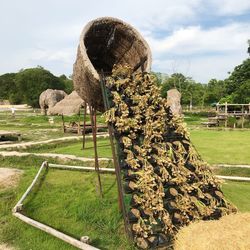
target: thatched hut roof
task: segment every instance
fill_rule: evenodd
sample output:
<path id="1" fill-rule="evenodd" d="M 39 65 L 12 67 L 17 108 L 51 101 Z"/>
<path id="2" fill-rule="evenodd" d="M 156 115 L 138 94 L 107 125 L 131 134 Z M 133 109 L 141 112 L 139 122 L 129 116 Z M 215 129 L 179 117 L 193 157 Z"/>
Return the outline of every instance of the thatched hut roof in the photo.
<path id="1" fill-rule="evenodd" d="M 74 88 L 83 99 L 93 107 L 100 111 L 104 111 L 104 107 L 100 83 L 100 76 L 99 74 L 103 72 L 106 76 L 110 75 L 114 64 L 128 64 L 136 71 L 149 71 L 151 66 L 151 52 L 147 43 L 138 31 L 130 25 L 118 19 L 109 17 L 102 17 L 94 20 L 88 23 L 82 31 L 78 48 L 77 56 L 73 71 L 73 76 Z"/>
<path id="2" fill-rule="evenodd" d="M 79 114 L 80 110 L 81 107 L 84 106 L 84 102 L 81 98 L 77 93 L 78 92 L 74 91 L 69 95 L 64 98 L 64 99 L 59 102 L 52 108 L 51 107 L 50 113 L 53 115 L 66 115 L 70 116 L 75 114 Z"/>

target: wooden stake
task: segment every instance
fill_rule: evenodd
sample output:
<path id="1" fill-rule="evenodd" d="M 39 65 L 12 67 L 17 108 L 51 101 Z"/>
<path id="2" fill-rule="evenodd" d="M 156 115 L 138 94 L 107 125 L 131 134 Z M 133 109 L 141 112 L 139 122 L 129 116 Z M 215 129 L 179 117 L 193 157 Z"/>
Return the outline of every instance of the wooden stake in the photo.
<path id="1" fill-rule="evenodd" d="M 101 181 L 99 167 L 98 157 L 97 146 L 97 139 L 96 134 L 97 130 L 96 125 L 96 112 L 95 108 L 91 107 L 90 108 L 90 113 L 91 123 L 93 139 L 94 148 L 95 160 L 95 169 L 97 173 L 100 196 L 103 197 L 103 195 Z"/>
<path id="2" fill-rule="evenodd" d="M 84 108 L 83 123 L 83 127 L 82 136 L 83 134 L 82 149 L 86 148 L 85 147 L 85 141 L 86 127 L 86 121 L 87 109 L 87 105 L 86 107 L 87 103 L 85 101 L 84 104 Z"/>
<path id="3" fill-rule="evenodd" d="M 133 239 L 132 233 L 130 229 L 129 228 L 129 221 L 127 216 L 126 209 L 124 201 L 124 192 L 122 183 L 121 178 L 121 172 L 119 164 L 119 160 L 117 156 L 117 148 L 115 148 L 114 137 L 114 132 L 112 127 L 109 123 L 108 126 L 109 135 L 112 152 L 114 167 L 115 165 L 115 170 L 117 182 L 118 194 L 118 202 L 119 210 L 122 212 L 124 221 L 125 229 L 126 233 L 131 240 Z M 110 108 L 109 106 L 105 84 L 105 78 L 103 73 L 102 71 L 101 82 L 100 81 L 105 109 L 106 111 Z"/>
<path id="4" fill-rule="evenodd" d="M 65 133 L 65 125 L 64 116 L 62 112 L 62 117 L 63 129 L 63 133 Z"/>
<path id="5" fill-rule="evenodd" d="M 81 112 L 79 108 L 78 121 L 78 136 L 80 134 L 81 130 L 80 121 L 81 123 Z"/>

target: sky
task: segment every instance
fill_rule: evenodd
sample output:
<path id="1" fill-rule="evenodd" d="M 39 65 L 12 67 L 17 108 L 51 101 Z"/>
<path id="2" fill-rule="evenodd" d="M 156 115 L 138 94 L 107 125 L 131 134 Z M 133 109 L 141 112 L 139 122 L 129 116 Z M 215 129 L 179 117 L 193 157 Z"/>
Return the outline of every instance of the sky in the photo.
<path id="1" fill-rule="evenodd" d="M 193 78 L 196 82 L 207 83 L 211 78 L 225 79 L 230 71 L 248 57 L 247 50 L 247 41 L 250 37 L 250 0 L 244 0 L 163 0 L 87 0 L 41 0 L 10 0 L 6 1 L 2 0 L 0 4 L 0 74 L 11 72 L 16 72 L 23 68 L 42 66 L 56 75 L 64 74 L 68 76 L 71 74 L 81 31 L 88 22 L 98 17 L 109 16 L 119 18 L 135 27 L 144 37 L 149 44 L 153 54 L 152 70 L 168 74 L 180 73 Z"/>

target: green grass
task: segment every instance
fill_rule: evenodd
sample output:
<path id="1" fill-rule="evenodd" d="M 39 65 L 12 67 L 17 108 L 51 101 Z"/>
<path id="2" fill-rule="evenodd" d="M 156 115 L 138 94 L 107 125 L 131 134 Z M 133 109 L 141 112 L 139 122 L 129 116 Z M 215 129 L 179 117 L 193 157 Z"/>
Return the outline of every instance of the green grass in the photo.
<path id="1" fill-rule="evenodd" d="M 55 149 L 50 152 L 54 153 L 71 154 L 78 156 L 87 157 L 94 157 L 93 142 L 91 141 L 87 141 L 86 144 L 86 146 L 84 150 L 80 149 L 82 148 L 82 143 L 77 143 L 60 148 Z M 101 157 L 106 157 L 111 158 L 112 154 L 109 139 L 101 139 L 103 140 L 98 140 L 98 156 Z"/>
<path id="2" fill-rule="evenodd" d="M 38 146 L 34 148 L 30 148 L 27 150 L 21 150 L 35 153 L 45 153 L 45 152 L 61 154 L 67 154 L 74 155 L 80 157 L 88 157 L 93 158 L 94 156 L 93 142 L 92 139 L 87 138 L 86 141 L 84 150 L 82 150 L 82 142 L 63 142 L 59 144 L 57 143 L 45 145 Z M 109 138 L 98 138 L 97 140 L 98 152 L 98 156 L 101 157 L 105 157 L 110 158 L 112 155 L 111 147 Z"/>
<path id="3" fill-rule="evenodd" d="M 117 189 L 114 175 L 102 174 L 102 181 L 105 195 L 103 200 L 99 199 L 96 189 L 96 173 L 86 173 L 74 171 L 56 170 L 50 169 L 41 179 L 25 203 L 25 211 L 29 216 L 60 230 L 75 237 L 87 235 L 93 240 L 93 245 L 102 249 L 119 250 L 128 250 L 133 248 L 127 241 L 124 235 L 122 217 L 118 212 L 117 199 Z M 18 187 L 6 190 L 0 190 L 0 242 L 6 242 L 23 250 L 37 249 L 42 250 L 51 250 L 58 249 L 62 250 L 75 249 L 69 245 L 20 221 L 11 215 L 11 210 L 33 179 L 44 158 L 35 156 L 15 157 L 0 157 L 0 167 L 9 167 L 23 169 L 24 173 Z M 237 164 L 250 164 L 250 131 L 221 131 L 202 129 L 200 130 L 191 130 L 191 139 L 198 151 L 206 161 L 212 164 L 220 163 Z M 48 118 L 40 115 L 32 115 L 22 114 L 14 119 L 10 117 L 5 120 L 4 115 L 0 113 L 0 129 L 21 131 L 26 141 L 30 141 L 67 136 L 60 131 L 61 117 L 55 117 L 55 124 L 49 125 Z M 44 145 L 27 149 L 28 152 L 70 154 L 86 157 L 94 157 L 93 143 L 89 138 L 83 151 L 81 142 L 66 142 Z M 250 211 L 250 183 L 227 181 L 221 186 L 227 198 L 238 207 L 240 211 Z M 250 169 L 226 168 L 214 169 L 216 174 L 225 175 L 250 176 Z M 111 151 L 109 139 L 98 138 L 98 157 L 111 157 Z M 63 164 L 93 166 L 94 162 L 66 161 L 51 158 L 49 162 Z M 197 115 L 190 115 L 186 120 L 190 128 L 199 125 L 203 118 Z M 67 120 L 78 118 L 76 117 L 66 118 Z M 98 116 L 99 122 L 104 120 Z"/>
<path id="4" fill-rule="evenodd" d="M 208 130 L 191 130 L 191 140 L 204 160 L 211 164 L 217 164 L 221 163 L 230 164 L 250 164 L 250 142 L 250 131 L 246 130 L 242 131 L 222 131 Z M 38 146 L 38 147 L 27 150 L 30 152 L 38 152 L 40 153 L 47 152 L 63 154 L 72 154 L 78 156 L 90 157 L 94 157 L 93 144 L 89 138 L 86 143 L 86 150 L 81 150 L 82 146 L 81 142 L 67 142 L 58 144 Z M 111 151 L 109 139 L 98 138 L 98 153 L 100 157 L 111 157 Z"/>
<path id="5" fill-rule="evenodd" d="M 239 211 L 244 212 L 250 211 L 250 183 L 248 182 L 243 182 L 227 181 L 224 185 L 223 183 L 222 189 L 227 199 L 233 203 L 239 210 Z"/>
<path id="6" fill-rule="evenodd" d="M 49 118 L 52 116 L 44 116 L 39 113 L 36 113 L 17 111 L 17 114 L 14 119 L 8 112 L 0 112 L 0 130 L 16 131 L 22 134 L 23 141 L 43 140 L 61 137 L 72 136 L 72 133 L 68 133 L 64 134 L 62 130 L 62 120 L 61 116 L 53 116 L 54 121 L 53 125 L 49 123 Z M 65 123 L 74 122 L 72 121 L 79 122 L 79 116 L 77 115 L 72 116 L 65 116 Z M 104 118 L 101 114 L 97 114 L 97 120 L 98 124 L 105 123 Z M 87 123 L 90 123 L 89 115 L 86 116 Z M 82 119 L 81 123 L 83 123 L 83 115 L 81 115 L 81 119 Z"/>
<path id="7" fill-rule="evenodd" d="M 71 160 L 56 158 L 47 158 L 40 156 L 28 155 L 30 156 L 14 157 L 6 157 L 0 156 L 0 167 L 18 168 L 26 170 L 28 168 L 33 167 L 31 168 L 38 167 L 45 161 L 48 161 L 49 163 L 62 164 L 66 164 L 76 166 L 83 166 L 94 167 L 94 161 L 87 161 L 83 162 L 78 160 Z M 103 167 L 108 164 L 105 162 L 100 161 L 100 165 Z M 109 167 L 113 167 L 111 163 L 108 163 Z"/>
<path id="8" fill-rule="evenodd" d="M 128 250 L 133 248 L 126 239 L 123 227 L 123 222 L 121 216 L 118 212 L 117 197 L 117 187 L 114 175 L 102 174 L 102 180 L 104 192 L 104 199 L 100 200 L 97 191 L 97 179 L 95 173 L 85 173 L 76 171 L 56 170 L 50 169 L 47 173 L 45 170 L 38 183 L 24 204 L 25 212 L 28 216 L 55 228 L 74 237 L 78 238 L 83 235 L 88 235 L 92 240 L 92 244 L 98 248 L 110 250 Z M 66 250 L 75 248 L 51 236 L 20 221 L 11 215 L 11 210 L 15 203 L 21 196 L 37 172 L 38 168 L 34 168 L 34 165 L 25 165 L 29 163 L 21 162 L 22 168 L 25 171 L 22 177 L 18 188 L 6 190 L 0 190 L 0 242 L 5 242 L 23 249 L 51 250 L 58 249 Z M 237 206 L 241 212 L 250 211 L 250 184 L 243 182 L 237 182 L 227 181 L 223 186 L 223 190 L 227 198 Z M 6 161 L 4 164 L 8 165 Z"/>
<path id="9" fill-rule="evenodd" d="M 239 168 L 233 167 L 227 168 L 229 167 L 220 167 L 215 169 L 214 168 L 214 173 L 218 175 L 235 176 L 246 177 L 250 177 L 250 169 L 248 168 Z"/>
<path id="10" fill-rule="evenodd" d="M 202 117 L 198 115 L 190 114 L 186 114 L 184 117 L 184 122 L 189 126 L 200 126 L 202 122 L 206 121 L 208 119 L 203 117 Z"/>
<path id="11" fill-rule="evenodd" d="M 56 170 L 51 169 L 43 174 L 45 178 L 41 177 L 38 183 L 24 204 L 26 214 L 35 219 L 62 231 L 74 237 L 78 238 L 83 235 L 88 235 L 92 240 L 92 244 L 98 248 L 114 250 L 118 249 L 123 250 L 128 250 L 133 248 L 126 239 L 123 229 L 123 224 L 121 216 L 118 212 L 117 199 L 117 188 L 114 175 L 104 174 L 101 175 L 104 191 L 104 199 L 100 201 L 97 191 L 97 179 L 95 173 L 85 173 L 76 171 Z M 0 242 L 6 242 L 21 249 L 36 249 L 41 250 L 45 249 L 50 250 L 59 249 L 66 250 L 75 248 L 51 236 L 20 221 L 11 215 L 11 210 L 33 179 L 42 161 L 40 157 L 27 157 L 15 158 L 0 158 L 0 167 L 17 167 L 25 171 L 17 188 L 5 190 L 0 190 Z M 250 183 L 238 182 L 227 181 L 223 186 L 223 190 L 227 198 L 237 206 L 240 211 L 250 211 Z M 89 163 L 81 163 L 81 165 L 88 165 Z"/>
<path id="12" fill-rule="evenodd" d="M 250 132 L 249 130 L 239 131 L 240 130 L 234 131 L 226 131 L 204 130 L 191 130 L 191 140 L 196 147 L 199 153 L 200 153 L 204 160 L 211 164 L 221 163 L 230 164 L 250 164 Z"/>
<path id="13" fill-rule="evenodd" d="M 133 248 L 128 242 L 124 234 L 123 223 L 121 215 L 118 211 L 117 196 L 117 191 L 115 175 L 105 174 L 101 176 L 104 193 L 104 198 L 100 200 L 97 190 L 97 178 L 95 173 L 87 173 L 75 171 L 57 170 L 50 169 L 48 172 L 44 171 L 43 175 L 24 204 L 25 212 L 28 216 L 62 231 L 74 237 L 78 238 L 84 235 L 90 236 L 93 245 L 102 249 L 115 249 L 128 250 Z M 6 242 L 21 249 L 53 250 L 56 249 L 76 249 L 69 245 L 20 221 L 11 215 L 11 210 L 33 179 L 38 169 L 33 165 L 28 165 L 28 159 L 26 162 L 20 161 L 19 168 L 25 170 L 18 187 L 6 190 L 0 190 L 0 242 Z M 13 167 L 13 163 L 5 161 L 4 166 Z M 0 167 L 4 167 L 1 162 Z"/>
<path id="14" fill-rule="evenodd" d="M 61 126 L 62 122 L 62 120 L 61 116 L 45 116 L 40 114 L 42 113 L 36 112 L 37 113 L 27 112 L 17 111 L 16 115 L 17 116 L 13 117 L 8 113 L 4 112 L 0 112 L 0 124 L 6 124 L 15 126 L 17 123 L 26 126 L 31 126 L 29 125 L 36 126 L 52 127 L 49 123 L 49 118 L 53 117 L 54 122 L 53 126 Z M 78 115 L 75 115 L 71 116 L 64 116 L 65 123 L 66 122 L 73 122 L 73 121 L 77 122 L 79 121 L 79 117 Z M 97 117 L 97 122 L 100 123 L 104 123 L 105 121 L 104 117 L 100 114 L 98 114 Z M 86 116 L 86 120 L 89 124 L 90 120 L 90 119 L 89 115 Z M 83 114 L 81 114 L 81 121 L 83 121 Z"/>

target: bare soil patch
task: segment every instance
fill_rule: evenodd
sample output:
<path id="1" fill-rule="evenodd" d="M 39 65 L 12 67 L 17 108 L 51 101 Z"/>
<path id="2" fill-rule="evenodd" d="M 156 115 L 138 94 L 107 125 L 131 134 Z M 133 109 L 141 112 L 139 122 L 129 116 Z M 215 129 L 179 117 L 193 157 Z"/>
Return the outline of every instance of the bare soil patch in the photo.
<path id="1" fill-rule="evenodd" d="M 16 186 L 23 171 L 21 170 L 9 168 L 0 168 L 0 188 L 8 188 Z M 1 250 L 1 246 L 0 245 L 0 250 Z"/>
<path id="2" fill-rule="evenodd" d="M 13 247 L 6 244 L 0 244 L 0 250 L 15 250 L 15 248 L 13 248 Z"/>

